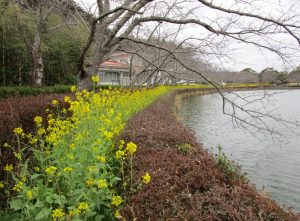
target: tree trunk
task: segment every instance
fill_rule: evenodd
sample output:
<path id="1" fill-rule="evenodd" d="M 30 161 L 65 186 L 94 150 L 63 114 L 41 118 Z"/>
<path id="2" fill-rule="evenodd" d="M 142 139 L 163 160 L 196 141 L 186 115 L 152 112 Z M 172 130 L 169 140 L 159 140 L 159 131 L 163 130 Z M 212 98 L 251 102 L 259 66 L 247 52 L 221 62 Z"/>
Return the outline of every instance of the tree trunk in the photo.
<path id="1" fill-rule="evenodd" d="M 35 36 L 33 44 L 31 48 L 31 49 L 32 69 L 30 74 L 31 86 L 34 87 L 42 87 L 44 66 L 42 57 L 41 48 L 42 28 L 43 22 L 42 7 L 40 2 L 37 15 L 37 19 Z"/>
<path id="2" fill-rule="evenodd" d="M 111 48 L 108 48 L 102 44 L 105 42 L 105 33 L 104 28 L 102 28 L 98 27 L 96 34 L 95 41 L 95 46 L 92 53 L 93 57 L 89 59 L 87 71 L 83 74 L 81 70 L 79 73 L 77 79 L 78 85 L 78 89 L 81 90 L 90 90 L 92 86 L 92 83 L 90 79 L 92 76 L 98 74 L 98 72 L 100 65 L 104 62 L 105 58 L 112 50 Z M 101 83 L 101 78 L 100 81 Z"/>

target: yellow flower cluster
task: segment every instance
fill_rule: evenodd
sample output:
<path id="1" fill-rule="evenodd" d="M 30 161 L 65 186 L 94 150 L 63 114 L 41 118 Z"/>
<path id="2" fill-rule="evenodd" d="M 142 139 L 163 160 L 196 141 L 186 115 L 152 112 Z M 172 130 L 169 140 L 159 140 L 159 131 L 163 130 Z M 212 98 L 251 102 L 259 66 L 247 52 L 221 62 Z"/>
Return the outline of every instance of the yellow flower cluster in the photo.
<path id="1" fill-rule="evenodd" d="M 88 179 L 87 181 L 86 179 L 86 186 L 88 187 L 92 187 L 94 184 L 95 186 L 96 180 L 92 179 Z"/>
<path id="2" fill-rule="evenodd" d="M 27 205 L 31 199 L 45 204 L 45 197 L 38 193 L 42 190 L 49 196 L 50 207 L 55 208 L 44 220 L 50 220 L 51 216 L 55 220 L 71 220 L 75 215 L 78 220 L 84 220 L 88 210 L 93 214 L 97 212 L 96 208 L 109 202 L 113 205 L 108 207 L 111 211 L 110 216 L 121 217 L 120 213 L 116 210 L 123 202 L 122 197 L 115 195 L 117 191 L 116 187 L 120 185 L 119 175 L 121 171 L 120 164 L 116 162 L 115 158 L 123 160 L 128 156 L 132 160 L 138 149 L 137 145 L 131 141 L 126 144 L 122 139 L 119 144 L 115 142 L 125 126 L 126 122 L 137 112 L 151 104 L 157 97 L 169 91 L 169 87 L 163 87 L 148 89 L 129 90 L 125 89 L 102 89 L 98 92 L 78 91 L 74 85 L 71 89 L 74 93 L 74 99 L 67 96 L 64 100 L 69 105 L 69 109 L 59 110 L 59 101 L 53 99 L 52 105 L 57 107 L 55 111 L 47 110 L 48 117 L 43 118 L 37 115 L 34 119 L 37 131 L 33 134 L 26 134 L 26 142 L 31 143 L 34 153 L 34 167 L 27 175 L 29 182 L 21 180 L 14 185 L 13 189 L 17 198 L 22 200 L 23 205 Z M 20 211 L 36 218 L 36 210 L 25 207 Z M 26 169 L 26 164 L 22 165 L 22 149 L 14 151 L 16 157 L 20 159 L 21 169 Z M 25 136 L 23 130 L 20 126 L 13 131 L 20 138 Z M 149 184 L 151 177 L 147 172 L 142 178 L 145 184 Z M 74 199 L 82 199 L 82 192 L 86 193 L 84 197 L 84 202 L 74 205 Z M 13 165 L 9 164 L 2 168 L 8 172 L 13 172 Z M 60 195 L 60 208 L 57 208 L 57 202 L 50 203 L 52 199 L 56 199 Z M 100 80 L 95 76 L 92 80 L 96 83 Z M 0 183 L 0 188 L 4 188 L 4 182 Z M 88 202 L 94 202 L 90 206 Z M 91 221 L 96 217 L 90 217 Z M 21 176 L 16 173 L 16 177 Z"/>
<path id="3" fill-rule="evenodd" d="M 99 179 L 98 182 L 98 188 L 100 189 L 107 188 L 108 185 L 106 180 L 104 179 Z"/>
<path id="4" fill-rule="evenodd" d="M 34 118 L 34 122 L 35 122 L 37 126 L 41 126 L 41 125 L 43 121 L 42 117 L 41 116 L 37 116 Z"/>
<path id="5" fill-rule="evenodd" d="M 11 172 L 13 169 L 13 165 L 11 164 L 8 165 L 7 163 L 5 167 L 4 166 L 4 171 L 9 172 Z"/>
<path id="6" fill-rule="evenodd" d="M 99 77 L 95 75 L 92 77 L 91 76 L 91 81 L 95 83 L 99 82 Z"/>
<path id="7" fill-rule="evenodd" d="M 146 174 L 142 177 L 144 185 L 145 184 L 146 184 L 150 183 L 151 177 L 147 171 Z"/>
<path id="8" fill-rule="evenodd" d="M 30 191 L 27 191 L 26 195 L 28 199 L 32 199 L 33 197 L 33 191 L 29 190 Z"/>
<path id="9" fill-rule="evenodd" d="M 22 190 L 24 183 L 21 181 L 18 182 L 18 183 L 14 185 L 13 190 L 17 192 L 20 192 Z"/>
<path id="10" fill-rule="evenodd" d="M 112 200 L 112 204 L 116 206 L 119 206 L 123 201 L 121 196 L 113 196 Z"/>
<path id="11" fill-rule="evenodd" d="M 76 86 L 72 86 L 71 88 L 71 92 L 75 92 L 77 90 Z"/>
<path id="12" fill-rule="evenodd" d="M 52 100 L 51 104 L 52 103 L 55 107 L 56 106 L 60 103 L 59 102 L 58 100 Z"/>
<path id="13" fill-rule="evenodd" d="M 16 128 L 12 131 L 17 135 L 21 135 L 23 138 L 24 134 L 23 129 L 20 127 Z"/>
<path id="14" fill-rule="evenodd" d="M 69 167 L 67 167 L 62 170 L 65 172 L 69 172 L 73 171 L 73 168 Z"/>
<path id="15" fill-rule="evenodd" d="M 137 145 L 132 142 L 129 142 L 126 147 L 126 149 L 130 155 L 134 155 L 137 150 Z"/>
<path id="16" fill-rule="evenodd" d="M 79 207 L 78 205 L 78 210 L 83 213 L 89 208 L 89 206 L 87 202 L 80 202 Z"/>
<path id="17" fill-rule="evenodd" d="M 99 162 L 104 163 L 106 162 L 106 157 L 99 155 L 97 156 L 96 157 L 96 158 Z"/>
<path id="18" fill-rule="evenodd" d="M 119 159 L 123 159 L 125 155 L 125 152 L 121 150 L 118 150 L 116 153 L 116 158 Z"/>
<path id="19" fill-rule="evenodd" d="M 124 140 L 119 146 L 119 150 L 116 151 L 115 155 L 116 159 L 124 159 L 127 154 L 131 156 L 132 156 L 136 153 L 137 149 L 137 145 L 135 143 L 131 142 L 127 143 L 126 147 L 123 151 L 122 149 L 124 145 Z"/>
<path id="20" fill-rule="evenodd" d="M 51 167 L 46 168 L 45 172 L 50 175 L 54 175 L 57 170 L 57 167 L 53 166 L 49 166 Z"/>
<path id="21" fill-rule="evenodd" d="M 63 217 L 64 217 L 65 213 L 64 213 L 63 209 L 56 209 L 52 211 L 52 218 L 55 220 L 59 219 Z"/>

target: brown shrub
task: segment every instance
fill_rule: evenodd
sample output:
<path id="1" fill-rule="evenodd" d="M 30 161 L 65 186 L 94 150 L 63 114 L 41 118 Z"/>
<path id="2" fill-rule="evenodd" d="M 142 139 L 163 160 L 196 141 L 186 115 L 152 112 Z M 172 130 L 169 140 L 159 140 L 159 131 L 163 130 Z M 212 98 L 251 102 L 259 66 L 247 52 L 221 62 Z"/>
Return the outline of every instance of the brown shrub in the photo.
<path id="1" fill-rule="evenodd" d="M 44 119 L 46 116 L 46 112 L 44 111 L 48 108 L 52 110 L 53 106 L 50 102 L 55 99 L 60 101 L 60 108 L 66 108 L 67 104 L 63 102 L 64 98 L 67 94 L 53 94 L 49 95 L 43 95 L 24 97 L 7 98 L 0 101 L 0 154 L 0 180 L 6 180 L 5 177 L 6 175 L 3 169 L 6 164 L 11 164 L 16 165 L 17 161 L 11 150 L 3 147 L 3 143 L 15 144 L 15 137 L 13 133 L 13 129 L 20 126 L 22 127 L 24 131 L 28 133 L 33 131 L 34 127 L 34 120 L 33 120 L 35 116 L 42 116 Z M 0 194 L 0 205 L 5 202 L 4 199 L 4 195 Z M 71 96 L 70 94 L 67 95 Z"/>

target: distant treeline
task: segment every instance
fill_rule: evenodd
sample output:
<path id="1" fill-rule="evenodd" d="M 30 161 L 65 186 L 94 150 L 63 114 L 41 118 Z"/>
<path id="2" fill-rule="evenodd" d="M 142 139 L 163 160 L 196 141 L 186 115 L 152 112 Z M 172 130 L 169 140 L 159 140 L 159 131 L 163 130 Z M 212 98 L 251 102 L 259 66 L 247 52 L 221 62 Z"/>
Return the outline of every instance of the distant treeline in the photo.
<path id="1" fill-rule="evenodd" d="M 267 68 L 262 71 L 263 72 L 258 73 L 249 68 L 247 68 L 239 72 L 219 71 L 210 71 L 206 73 L 202 74 L 204 75 L 209 79 L 215 82 L 222 83 L 220 82 L 229 83 L 273 83 L 277 84 L 296 83 L 300 83 L 300 67 L 299 67 L 289 73 L 285 72 L 281 72 L 277 71 L 272 68 Z M 199 82 L 204 83 L 204 80 L 198 77 L 197 76 L 196 81 Z"/>

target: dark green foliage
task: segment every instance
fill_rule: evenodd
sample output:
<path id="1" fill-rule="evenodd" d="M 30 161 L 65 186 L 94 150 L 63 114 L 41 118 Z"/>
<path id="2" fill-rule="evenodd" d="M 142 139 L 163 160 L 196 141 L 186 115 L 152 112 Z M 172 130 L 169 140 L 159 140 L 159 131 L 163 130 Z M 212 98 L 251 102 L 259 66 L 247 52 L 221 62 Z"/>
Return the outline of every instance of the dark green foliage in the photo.
<path id="1" fill-rule="evenodd" d="M 11 97 L 16 96 L 26 96 L 42 94 L 53 94 L 66 93 L 70 91 L 70 87 L 72 86 L 66 85 L 57 85 L 55 86 L 38 88 L 34 88 L 26 86 L 12 87 L 0 87 L 0 99 L 3 98 Z"/>
<path id="2" fill-rule="evenodd" d="M 0 0 L 0 86 L 29 85 L 31 66 L 31 56 L 30 52 L 33 41 L 35 29 L 35 19 L 33 9 L 22 9 L 17 4 L 11 3 L 6 3 L 2 0 Z M 47 19 L 43 28 L 41 48 L 44 66 L 44 74 L 43 85 L 48 86 L 58 84 L 76 84 L 77 64 L 81 47 L 86 37 L 81 24 L 71 26 L 71 28 L 66 25 L 59 15 L 52 13 Z"/>

